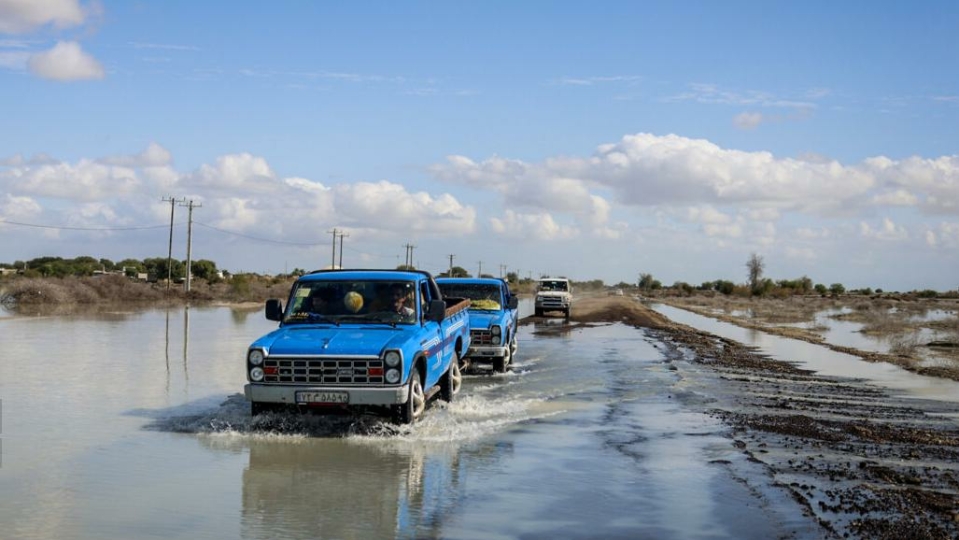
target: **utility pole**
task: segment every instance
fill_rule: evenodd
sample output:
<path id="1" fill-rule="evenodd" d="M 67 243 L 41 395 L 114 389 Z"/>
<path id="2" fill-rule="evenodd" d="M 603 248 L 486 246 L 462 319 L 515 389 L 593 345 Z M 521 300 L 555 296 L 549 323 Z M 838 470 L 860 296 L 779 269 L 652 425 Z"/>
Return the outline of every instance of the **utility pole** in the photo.
<path id="1" fill-rule="evenodd" d="M 477 276 L 478 278 L 482 277 L 482 261 L 478 261 L 479 268 Z"/>
<path id="2" fill-rule="evenodd" d="M 502 278 L 504 277 L 504 272 L 507 266 L 508 265 L 502 264 L 500 264 L 499 267 L 500 270 L 499 277 Z"/>
<path id="3" fill-rule="evenodd" d="M 343 262 L 342 264 L 343 256 L 343 238 L 348 236 L 350 235 L 344 232 L 341 232 L 339 236 L 340 238 L 339 264 L 339 268 L 342 269 L 343 267 Z"/>
<path id="4" fill-rule="evenodd" d="M 335 228 L 331 231 L 327 231 L 328 233 L 332 233 L 333 237 L 332 244 L 332 250 L 331 269 L 334 269 L 336 264 L 336 240 L 339 233 L 338 229 Z"/>
<path id="5" fill-rule="evenodd" d="M 171 206 L 171 210 L 170 227 L 168 247 L 168 264 L 167 289 L 171 289 L 172 277 L 172 244 L 173 236 L 174 214 L 174 210 L 177 203 L 181 203 L 185 201 L 185 199 L 177 199 L 171 196 L 172 197 L 165 197 L 161 200 L 164 202 L 170 202 Z"/>
<path id="6" fill-rule="evenodd" d="M 186 267 L 185 290 L 186 292 L 190 292 L 191 288 L 191 267 L 192 233 L 192 217 L 193 209 L 201 207 L 203 205 L 196 203 L 191 199 L 184 205 L 181 201 L 180 205 L 188 206 L 188 230 L 187 253 Z"/>
<path id="7" fill-rule="evenodd" d="M 405 244 L 406 252 L 406 259 L 404 264 L 408 268 L 413 268 L 413 250 L 416 246 L 409 243 Z"/>
<path id="8" fill-rule="evenodd" d="M 449 259 L 449 264 L 448 277 L 453 277 L 452 274 L 453 264 L 454 254 L 450 254 L 448 255 Z"/>

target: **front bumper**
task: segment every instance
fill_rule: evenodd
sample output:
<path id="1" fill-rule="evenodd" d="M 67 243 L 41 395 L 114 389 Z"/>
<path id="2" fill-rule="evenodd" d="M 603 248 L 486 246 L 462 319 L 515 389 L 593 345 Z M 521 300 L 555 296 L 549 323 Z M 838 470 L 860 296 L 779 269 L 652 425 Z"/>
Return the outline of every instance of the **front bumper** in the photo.
<path id="1" fill-rule="evenodd" d="M 297 404 L 296 397 L 296 391 L 347 392 L 349 396 L 349 402 L 344 405 L 394 405 L 408 402 L 409 385 L 404 385 L 397 387 L 373 387 L 373 388 L 273 384 L 265 384 L 249 383 L 244 386 L 244 392 L 246 399 L 253 402 L 273 403 L 293 405 Z"/>
<path id="2" fill-rule="evenodd" d="M 500 358 L 508 356 L 509 352 L 509 348 L 506 346 L 472 346 L 468 348 L 467 357 L 473 362 L 491 361 L 495 358 Z"/>
<path id="3" fill-rule="evenodd" d="M 569 302 L 567 299 L 548 297 L 543 298 L 537 297 L 535 301 L 535 307 L 546 310 L 563 310 L 569 308 Z"/>

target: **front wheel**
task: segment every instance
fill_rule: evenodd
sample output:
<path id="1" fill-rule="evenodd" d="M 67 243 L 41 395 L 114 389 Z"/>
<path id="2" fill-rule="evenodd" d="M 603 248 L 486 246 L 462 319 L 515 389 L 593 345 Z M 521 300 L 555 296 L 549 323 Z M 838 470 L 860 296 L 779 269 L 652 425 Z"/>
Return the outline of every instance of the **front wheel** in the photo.
<path id="1" fill-rule="evenodd" d="M 450 365 L 440 384 L 440 396 L 443 401 L 452 402 L 456 394 L 458 394 L 462 386 L 462 372 L 460 366 L 458 353 L 454 352 Z"/>
<path id="2" fill-rule="evenodd" d="M 495 372 L 501 373 L 505 373 L 511 363 L 511 358 L 512 356 L 510 347 L 507 347 L 505 356 L 501 357 L 497 357 L 493 359 L 493 368 Z"/>
<path id="3" fill-rule="evenodd" d="M 422 416 L 426 406 L 426 398 L 418 369 L 413 369 L 410 375 L 410 379 L 408 385 L 408 399 L 405 403 L 395 406 L 394 413 L 394 418 L 397 423 L 402 424 L 412 424 Z"/>
<path id="4" fill-rule="evenodd" d="M 251 402 L 251 416 L 257 416 L 265 413 L 274 412 L 279 410 L 281 406 L 277 404 L 265 402 L 255 402 Z"/>

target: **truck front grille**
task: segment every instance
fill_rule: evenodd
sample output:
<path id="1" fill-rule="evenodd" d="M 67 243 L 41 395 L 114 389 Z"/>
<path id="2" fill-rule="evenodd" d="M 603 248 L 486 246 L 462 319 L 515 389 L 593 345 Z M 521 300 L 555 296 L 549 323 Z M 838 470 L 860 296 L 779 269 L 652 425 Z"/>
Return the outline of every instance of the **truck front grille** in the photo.
<path id="1" fill-rule="evenodd" d="M 563 298 L 559 297 L 539 297 L 536 302 L 543 307 L 564 307 L 564 303 Z"/>
<path id="2" fill-rule="evenodd" d="M 487 330 L 471 330 L 470 334 L 471 344 L 480 346 L 492 344 L 492 337 L 491 333 Z"/>
<path id="3" fill-rule="evenodd" d="M 264 360 L 263 367 L 265 373 L 263 383 L 294 383 L 339 385 L 384 384 L 384 362 L 380 359 L 306 358 L 285 358 L 269 357 Z"/>

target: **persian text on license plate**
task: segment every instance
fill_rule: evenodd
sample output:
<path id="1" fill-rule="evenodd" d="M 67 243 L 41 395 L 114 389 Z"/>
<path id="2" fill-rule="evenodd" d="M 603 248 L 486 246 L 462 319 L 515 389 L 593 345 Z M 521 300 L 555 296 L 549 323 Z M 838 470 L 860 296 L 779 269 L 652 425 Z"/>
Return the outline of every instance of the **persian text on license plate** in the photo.
<path id="1" fill-rule="evenodd" d="M 332 392 L 310 391 L 302 391 L 300 392 L 296 392 L 296 403 L 335 403 L 344 404 L 349 402 L 349 396 L 347 392 Z"/>

